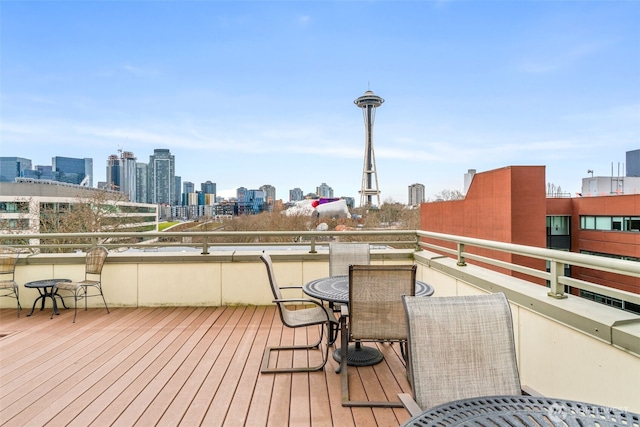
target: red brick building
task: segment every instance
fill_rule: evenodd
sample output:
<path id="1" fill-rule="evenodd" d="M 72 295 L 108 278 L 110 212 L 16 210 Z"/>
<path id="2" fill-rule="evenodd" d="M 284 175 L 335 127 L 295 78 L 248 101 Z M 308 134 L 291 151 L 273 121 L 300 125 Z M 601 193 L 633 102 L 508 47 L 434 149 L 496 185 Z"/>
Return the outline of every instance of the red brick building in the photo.
<path id="1" fill-rule="evenodd" d="M 546 198 L 545 166 L 510 166 L 503 168 L 475 174 L 464 199 L 451 201 L 428 202 L 421 205 L 421 230 L 541 247 L 640 261 L 640 194 L 566 198 Z M 574 267 L 570 273 L 573 277 L 640 294 L 640 279 L 626 277 L 600 272 L 596 274 L 588 269 Z M 488 250 L 474 250 L 475 254 L 492 256 L 505 261 L 524 265 L 541 270 L 546 270 L 546 262 Z M 486 267 L 519 277 L 521 274 L 486 265 Z M 601 300 L 601 296 L 586 293 L 581 296 Z M 544 281 L 526 276 L 527 280 L 545 285 Z M 607 303 L 621 305 L 605 297 Z"/>

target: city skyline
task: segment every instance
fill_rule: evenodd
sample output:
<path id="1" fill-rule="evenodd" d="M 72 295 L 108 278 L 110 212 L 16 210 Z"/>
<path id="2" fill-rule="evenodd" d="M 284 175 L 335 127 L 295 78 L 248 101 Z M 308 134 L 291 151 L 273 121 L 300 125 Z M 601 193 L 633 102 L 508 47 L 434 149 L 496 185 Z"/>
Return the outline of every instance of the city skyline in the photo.
<path id="1" fill-rule="evenodd" d="M 547 181 L 574 195 L 591 169 L 596 176 L 607 176 L 623 162 L 625 152 L 640 147 L 640 63 L 639 38 L 640 2 L 611 1 L 603 2 L 461 2 L 457 1 L 363 2 L 66 2 L 3 2 L 0 17 L 1 105 L 0 156 L 30 158 L 35 164 L 48 164 L 52 155 L 94 159 L 94 183 L 105 180 L 107 158 L 123 149 L 145 162 L 155 147 L 169 149 L 176 158 L 175 174 L 190 182 L 215 181 L 220 195 L 240 187 L 257 188 L 266 184 L 275 186 L 281 199 L 296 186 L 310 193 L 323 181 L 332 187 L 336 195 L 359 198 L 365 143 L 361 112 L 352 102 L 369 89 L 386 100 L 377 115 L 374 140 L 381 201 L 407 202 L 407 185 L 418 182 L 425 185 L 427 200 L 444 189 L 463 190 L 464 174 L 471 168 L 480 172 L 512 165 L 545 165 Z"/>

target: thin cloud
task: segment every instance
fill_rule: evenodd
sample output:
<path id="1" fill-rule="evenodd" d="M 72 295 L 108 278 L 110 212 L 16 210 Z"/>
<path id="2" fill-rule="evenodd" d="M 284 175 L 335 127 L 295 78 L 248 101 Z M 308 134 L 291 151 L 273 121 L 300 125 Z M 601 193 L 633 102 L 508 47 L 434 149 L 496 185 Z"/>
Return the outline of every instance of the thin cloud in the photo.
<path id="1" fill-rule="evenodd" d="M 123 64 L 120 68 L 128 73 L 138 77 L 145 77 L 156 76 L 160 73 L 157 70 L 149 68 L 144 68 L 136 66 L 129 64 Z"/>
<path id="2" fill-rule="evenodd" d="M 533 58 L 526 58 L 521 61 L 519 68 L 522 72 L 533 74 L 544 74 L 553 72 L 564 69 L 571 66 L 577 62 L 585 58 L 595 54 L 611 44 L 610 42 L 587 42 L 568 47 L 561 51 L 554 52 L 555 48 L 550 48 L 549 51 L 542 56 Z"/>

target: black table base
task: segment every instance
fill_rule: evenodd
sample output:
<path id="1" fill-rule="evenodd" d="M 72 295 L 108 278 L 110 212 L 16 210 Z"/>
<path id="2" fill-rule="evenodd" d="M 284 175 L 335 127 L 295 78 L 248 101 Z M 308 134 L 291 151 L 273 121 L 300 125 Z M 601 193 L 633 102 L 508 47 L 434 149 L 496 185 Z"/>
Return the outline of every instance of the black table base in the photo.
<path id="1" fill-rule="evenodd" d="M 38 302 L 41 301 L 41 306 L 40 311 L 44 310 L 45 306 L 46 298 L 50 298 L 52 301 L 54 313 L 59 316 L 59 311 L 57 306 L 56 297 L 59 298 L 64 308 L 68 308 L 65 303 L 63 298 L 58 293 L 53 291 L 53 288 L 56 283 L 63 282 L 69 282 L 72 280 L 66 279 L 47 279 L 43 280 L 40 280 L 29 282 L 24 285 L 27 288 L 37 289 L 40 295 L 34 302 L 31 310 L 27 317 L 32 315 Z"/>
<path id="2" fill-rule="evenodd" d="M 347 354 L 347 364 L 350 366 L 370 366 L 379 363 L 383 360 L 384 356 L 376 347 L 364 346 L 359 343 L 348 345 Z M 341 349 L 339 348 L 333 352 L 333 357 L 339 364 L 341 361 Z"/>

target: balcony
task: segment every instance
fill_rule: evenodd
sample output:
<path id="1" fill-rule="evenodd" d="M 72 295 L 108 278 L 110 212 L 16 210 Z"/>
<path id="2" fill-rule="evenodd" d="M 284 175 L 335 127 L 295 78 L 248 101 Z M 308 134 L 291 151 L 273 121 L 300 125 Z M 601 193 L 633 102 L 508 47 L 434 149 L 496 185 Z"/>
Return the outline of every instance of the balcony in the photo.
<path id="1" fill-rule="evenodd" d="M 209 425 L 301 425 L 398 425 L 410 417 L 403 409 L 343 408 L 340 404 L 339 376 L 334 373 L 337 363 L 331 359 L 324 371 L 308 374 L 259 374 L 259 366 L 264 346 L 276 342 L 302 342 L 315 338 L 282 326 L 272 304 L 264 267 L 258 258 L 262 248 L 216 248 L 211 239 L 191 252 L 111 252 L 102 275 L 111 315 L 97 304 L 87 312 L 79 311 L 77 323 L 71 323 L 72 309 L 50 320 L 48 310 L 17 318 L 13 299 L 0 298 L 0 422 L 4 425 L 120 424 Z M 595 289 L 638 303 L 639 295 L 603 289 L 562 276 L 564 265 L 579 265 L 640 278 L 637 263 L 425 232 L 397 232 L 398 237 L 413 234 L 413 241 L 388 243 L 400 250 L 387 247 L 372 234 L 356 232 L 375 243 L 371 258 L 374 264 L 418 264 L 418 279 L 433 285 L 436 297 L 504 291 L 511 303 L 515 329 L 518 361 L 522 382 L 545 395 L 583 401 L 640 412 L 640 316 L 563 293 L 565 285 Z M 281 286 L 300 284 L 329 274 L 328 253 L 320 241 L 330 236 L 312 232 L 296 244 L 269 247 Z M 357 398 L 393 399 L 399 391 L 411 392 L 397 345 L 379 344 L 386 358 L 380 365 L 352 370 L 351 391 Z M 82 253 L 22 255 L 15 274 L 19 284 L 47 277 L 82 277 L 85 259 Z M 470 264 L 478 257 L 467 251 L 472 246 L 548 260 L 550 272 L 536 271 L 484 257 L 480 261 L 549 281 L 550 289 L 518 277 Z M 38 294 L 21 287 L 21 304 L 28 309 Z M 34 247 L 47 247 L 42 235 L 28 236 Z M 442 246 L 420 243 L 421 236 L 442 241 Z M 181 237 L 181 245 L 189 246 L 191 235 Z"/>

